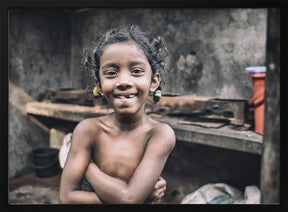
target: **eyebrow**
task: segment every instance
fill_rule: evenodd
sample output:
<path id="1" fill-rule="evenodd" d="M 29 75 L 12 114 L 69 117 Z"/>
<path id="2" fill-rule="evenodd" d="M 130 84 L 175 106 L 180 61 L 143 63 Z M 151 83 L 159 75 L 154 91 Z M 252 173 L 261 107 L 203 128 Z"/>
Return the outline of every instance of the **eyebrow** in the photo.
<path id="1" fill-rule="evenodd" d="M 120 66 L 114 63 L 108 63 L 104 65 L 101 67 L 102 70 L 108 68 L 112 68 L 110 67 L 118 69 L 119 67 Z M 146 67 L 146 64 L 144 62 L 140 61 L 132 61 L 129 65 L 129 67 L 137 65 L 141 65 L 145 67 Z"/>
<path id="2" fill-rule="evenodd" d="M 117 64 L 113 63 L 108 63 L 104 65 L 100 68 L 103 70 L 103 69 L 112 67 L 113 68 L 119 68 L 119 66 Z"/>
<path id="3" fill-rule="evenodd" d="M 130 66 L 139 65 L 145 66 L 146 68 L 146 63 L 145 63 L 141 61 L 132 61 L 130 64 Z"/>

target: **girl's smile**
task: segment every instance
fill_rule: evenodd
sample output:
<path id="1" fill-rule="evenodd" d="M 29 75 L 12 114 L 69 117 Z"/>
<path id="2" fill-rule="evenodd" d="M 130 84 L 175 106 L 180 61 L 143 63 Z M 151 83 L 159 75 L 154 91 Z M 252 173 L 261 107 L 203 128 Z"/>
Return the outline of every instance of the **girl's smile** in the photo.
<path id="1" fill-rule="evenodd" d="M 114 101 L 118 101 L 122 106 L 122 107 L 126 107 L 124 106 L 129 105 L 129 103 L 132 103 L 135 99 L 136 101 L 136 98 L 138 94 L 136 92 L 135 94 L 131 93 L 125 93 L 127 92 L 123 93 L 113 94 L 113 97 L 117 99 Z"/>
<path id="2" fill-rule="evenodd" d="M 137 93 L 125 93 L 127 92 L 123 93 L 113 94 L 113 97 L 120 99 L 129 99 L 133 98 L 137 96 Z"/>

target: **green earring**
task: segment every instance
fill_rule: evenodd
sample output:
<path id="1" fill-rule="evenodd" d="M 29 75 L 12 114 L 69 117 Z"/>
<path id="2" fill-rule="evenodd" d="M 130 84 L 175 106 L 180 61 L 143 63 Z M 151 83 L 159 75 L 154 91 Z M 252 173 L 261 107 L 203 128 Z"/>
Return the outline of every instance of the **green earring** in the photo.
<path id="1" fill-rule="evenodd" d="M 160 101 L 162 95 L 161 91 L 161 87 L 159 87 L 154 93 L 153 99 L 156 104 L 158 101 Z"/>

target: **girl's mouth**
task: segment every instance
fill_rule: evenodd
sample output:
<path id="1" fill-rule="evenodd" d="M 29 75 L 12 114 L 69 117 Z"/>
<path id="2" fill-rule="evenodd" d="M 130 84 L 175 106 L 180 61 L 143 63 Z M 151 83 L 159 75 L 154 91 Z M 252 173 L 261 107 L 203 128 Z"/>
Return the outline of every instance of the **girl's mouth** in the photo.
<path id="1" fill-rule="evenodd" d="M 138 95 L 136 94 L 113 94 L 114 99 L 115 98 L 122 99 L 130 99 L 135 97 L 136 96 Z"/>

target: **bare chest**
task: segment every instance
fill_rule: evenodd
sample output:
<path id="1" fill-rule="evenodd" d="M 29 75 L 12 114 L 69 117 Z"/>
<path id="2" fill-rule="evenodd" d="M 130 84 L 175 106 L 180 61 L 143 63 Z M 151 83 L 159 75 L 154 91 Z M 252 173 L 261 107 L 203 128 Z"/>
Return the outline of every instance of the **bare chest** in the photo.
<path id="1" fill-rule="evenodd" d="M 140 134 L 132 136 L 131 135 L 123 136 L 116 136 L 112 137 L 106 134 L 101 134 L 97 141 L 97 145 L 95 146 L 93 154 L 94 154 L 94 160 L 100 169 L 110 176 L 117 177 L 123 180 L 128 181 L 139 164 L 144 154 L 148 138 L 144 135 Z"/>

